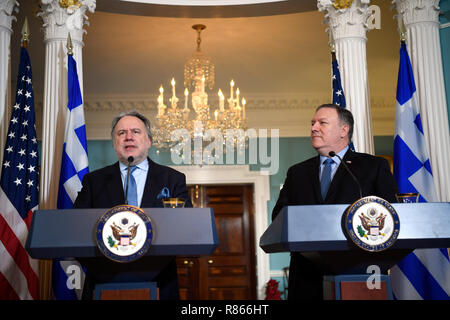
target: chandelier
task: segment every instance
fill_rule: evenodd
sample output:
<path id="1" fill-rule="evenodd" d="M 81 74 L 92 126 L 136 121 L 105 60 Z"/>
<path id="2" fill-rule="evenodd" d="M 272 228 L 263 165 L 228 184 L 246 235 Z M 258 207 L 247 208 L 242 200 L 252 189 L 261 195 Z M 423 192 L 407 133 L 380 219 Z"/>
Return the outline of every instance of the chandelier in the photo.
<path id="1" fill-rule="evenodd" d="M 240 91 L 235 84 L 234 80 L 230 80 L 230 95 L 227 100 L 222 91 L 218 90 L 219 103 L 215 109 L 208 104 L 208 95 L 205 88 L 213 89 L 214 85 L 215 68 L 210 58 L 201 51 L 201 31 L 207 27 L 201 24 L 196 24 L 191 27 L 197 31 L 197 48 L 193 55 L 185 61 L 184 70 L 184 107 L 178 107 L 179 99 L 176 95 L 176 83 L 173 77 L 171 81 L 171 95 L 168 107 L 164 102 L 164 87 L 160 85 L 157 108 L 156 122 L 152 130 L 152 144 L 159 150 L 170 150 L 184 157 L 187 150 L 191 151 L 192 146 L 201 144 L 201 148 L 194 148 L 192 155 L 197 159 L 195 163 L 209 163 L 220 156 L 221 151 L 245 147 L 246 113 L 245 109 L 246 99 L 240 97 Z M 205 155 L 202 151 L 213 142 L 220 150 L 216 149 L 210 154 Z M 179 132 L 184 132 L 183 139 L 180 138 Z M 199 161 L 198 157 L 203 154 L 203 158 Z M 189 105 L 189 94 L 191 99 Z"/>

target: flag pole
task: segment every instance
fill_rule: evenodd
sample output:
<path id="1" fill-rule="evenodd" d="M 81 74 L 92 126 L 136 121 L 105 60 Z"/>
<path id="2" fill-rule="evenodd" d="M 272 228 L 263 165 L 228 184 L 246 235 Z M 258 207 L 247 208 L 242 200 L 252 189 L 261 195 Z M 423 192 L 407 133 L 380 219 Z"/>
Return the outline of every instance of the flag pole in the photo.
<path id="1" fill-rule="evenodd" d="M 73 46 L 71 36 L 69 31 L 68 35 L 66 47 L 67 49 L 67 54 L 73 56 Z"/>
<path id="2" fill-rule="evenodd" d="M 27 17 L 25 17 L 25 19 L 22 30 L 22 41 L 21 39 L 22 47 L 26 49 L 27 49 L 28 41 L 30 36 L 30 32 L 29 30 Z"/>

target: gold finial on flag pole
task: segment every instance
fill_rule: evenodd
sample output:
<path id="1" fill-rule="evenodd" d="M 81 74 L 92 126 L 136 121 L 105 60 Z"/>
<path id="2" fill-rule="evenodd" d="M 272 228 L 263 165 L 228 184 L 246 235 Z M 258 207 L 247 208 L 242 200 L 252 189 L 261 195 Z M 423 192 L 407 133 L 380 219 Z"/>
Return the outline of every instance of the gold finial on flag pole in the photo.
<path id="1" fill-rule="evenodd" d="M 27 45 L 29 38 L 30 34 L 29 30 L 27 17 L 25 17 L 25 19 L 22 30 L 22 45 L 25 49 L 27 46 Z"/>
<path id="2" fill-rule="evenodd" d="M 329 39 L 328 44 L 332 53 L 335 53 L 336 51 L 335 41 L 333 33 L 333 30 L 331 26 L 327 28 L 326 32 L 328 33 L 328 37 Z"/>
<path id="3" fill-rule="evenodd" d="M 66 48 L 67 48 L 67 52 L 69 55 L 73 55 L 73 46 L 71 38 L 70 33 L 68 33 L 67 43 Z"/>
<path id="4" fill-rule="evenodd" d="M 336 53 L 336 47 L 334 42 L 333 41 L 330 45 L 330 49 L 331 53 Z"/>
<path id="5" fill-rule="evenodd" d="M 400 14 L 398 14 L 398 29 L 400 34 L 400 38 L 401 42 L 405 42 L 406 40 L 406 30 L 402 15 Z"/>

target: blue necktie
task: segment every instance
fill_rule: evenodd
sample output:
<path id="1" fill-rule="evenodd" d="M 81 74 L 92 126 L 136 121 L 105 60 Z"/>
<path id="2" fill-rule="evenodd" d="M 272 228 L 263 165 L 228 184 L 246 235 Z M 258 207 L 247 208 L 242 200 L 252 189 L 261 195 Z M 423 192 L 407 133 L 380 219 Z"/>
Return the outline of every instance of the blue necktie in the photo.
<path id="1" fill-rule="evenodd" d="M 324 161 L 324 167 L 322 172 L 321 183 L 321 189 L 322 199 L 325 199 L 328 190 L 331 183 L 331 174 L 332 170 L 331 169 L 334 162 L 332 159 L 329 158 Z"/>
<path id="2" fill-rule="evenodd" d="M 133 173 L 137 168 L 137 166 L 132 166 L 130 167 L 129 184 L 128 189 L 127 202 L 129 205 L 138 206 L 137 190 L 137 186 L 136 181 L 133 175 Z"/>

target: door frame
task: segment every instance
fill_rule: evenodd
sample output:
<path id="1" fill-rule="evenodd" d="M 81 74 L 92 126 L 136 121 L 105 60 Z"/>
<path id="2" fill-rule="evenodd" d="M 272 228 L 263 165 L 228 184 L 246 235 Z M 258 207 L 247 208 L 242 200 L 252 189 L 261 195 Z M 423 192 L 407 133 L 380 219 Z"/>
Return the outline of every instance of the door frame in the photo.
<path id="1" fill-rule="evenodd" d="M 254 192 L 253 196 L 254 208 L 254 237 L 256 260 L 256 281 L 257 299 L 263 300 L 265 296 L 265 286 L 270 278 L 270 264 L 269 255 L 262 250 L 259 246 L 259 239 L 268 227 L 268 210 L 267 203 L 270 199 L 270 184 L 269 177 L 265 172 L 255 171 L 250 171 L 249 165 L 222 165 L 200 166 L 171 166 L 172 168 L 185 174 L 186 176 L 186 183 L 190 185 L 237 184 L 252 184 Z"/>

